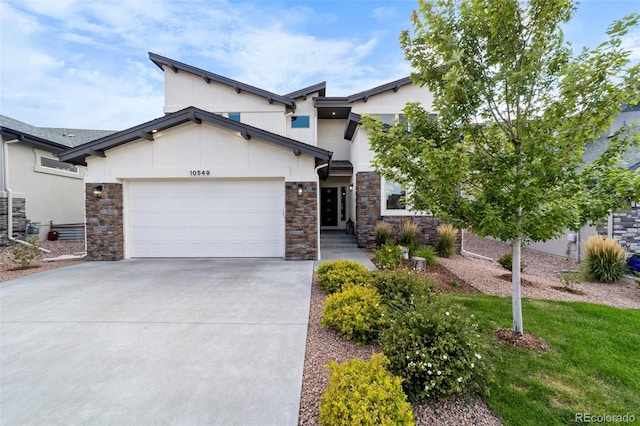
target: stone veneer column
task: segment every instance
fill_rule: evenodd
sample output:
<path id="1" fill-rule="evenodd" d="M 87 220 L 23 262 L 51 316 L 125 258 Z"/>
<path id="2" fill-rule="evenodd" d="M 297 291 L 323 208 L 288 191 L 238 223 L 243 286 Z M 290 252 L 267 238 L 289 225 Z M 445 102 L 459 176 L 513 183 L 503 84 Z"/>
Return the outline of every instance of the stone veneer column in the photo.
<path id="1" fill-rule="evenodd" d="M 21 197 L 14 197 L 12 199 L 12 237 L 21 240 L 25 240 L 27 236 L 26 235 L 26 199 Z M 8 229 L 8 197 L 4 197 L 0 199 L 0 245 L 7 245 L 9 241 L 7 233 Z"/>
<path id="2" fill-rule="evenodd" d="M 317 260 L 318 226 L 317 186 L 316 182 L 285 182 L 285 188 L 286 205 L 285 220 L 285 236 L 286 252 L 285 256 L 287 260 Z M 298 196 L 298 184 L 302 184 L 302 195 Z"/>
<path id="3" fill-rule="evenodd" d="M 123 196 L 122 185 L 118 183 L 108 183 L 102 184 L 103 190 L 102 198 L 95 198 L 92 193 L 94 188 L 101 184 L 94 183 L 88 183 L 85 188 L 86 208 L 87 260 L 107 261 L 120 260 L 124 258 L 123 215 Z"/>
<path id="4" fill-rule="evenodd" d="M 389 215 L 381 216 L 381 204 L 382 200 L 381 187 L 381 175 L 377 172 L 357 172 L 356 177 L 356 237 L 359 247 L 373 248 L 375 244 L 375 226 L 381 220 L 392 225 L 394 239 L 398 240 L 400 233 L 400 228 L 405 220 L 418 224 L 419 244 L 428 245 L 435 245 L 438 240 L 437 228 L 440 224 L 440 220 L 431 216 L 393 216 Z M 460 251 L 459 240 L 455 250 Z"/>
<path id="5" fill-rule="evenodd" d="M 627 249 L 631 253 L 640 253 L 640 205 L 636 205 L 628 210 L 622 212 L 614 213 L 613 218 L 613 237 L 618 239 Z"/>

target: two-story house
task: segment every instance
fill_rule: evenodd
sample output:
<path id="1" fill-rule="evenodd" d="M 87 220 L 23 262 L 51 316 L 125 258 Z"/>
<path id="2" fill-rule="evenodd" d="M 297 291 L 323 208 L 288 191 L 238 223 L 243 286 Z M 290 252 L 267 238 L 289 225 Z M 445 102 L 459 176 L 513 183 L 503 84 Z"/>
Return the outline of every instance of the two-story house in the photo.
<path id="1" fill-rule="evenodd" d="M 165 74 L 165 116 L 62 152 L 60 160 L 87 166 L 86 189 L 87 245 L 89 259 L 113 260 L 132 257 L 271 257 L 291 259 L 319 259 L 321 230 L 342 229 L 353 222 L 358 243 L 363 247 L 373 244 L 375 224 L 381 219 L 397 224 L 405 220 L 417 221 L 426 240 L 435 233 L 437 219 L 409 211 L 401 201 L 404 190 L 392 182 L 385 182 L 369 163 L 373 157 L 365 130 L 359 128 L 359 117 L 365 113 L 389 122 L 399 119 L 406 102 L 420 102 L 428 108 L 432 101 L 430 92 L 413 84 L 406 78 L 345 97 L 327 97 L 324 82 L 281 96 L 150 52 L 149 57 Z"/>

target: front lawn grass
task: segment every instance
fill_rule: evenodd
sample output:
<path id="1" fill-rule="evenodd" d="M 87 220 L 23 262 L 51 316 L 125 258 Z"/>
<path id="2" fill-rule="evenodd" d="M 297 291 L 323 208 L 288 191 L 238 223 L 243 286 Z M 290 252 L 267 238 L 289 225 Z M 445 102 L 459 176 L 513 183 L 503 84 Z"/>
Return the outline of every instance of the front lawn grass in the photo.
<path id="1" fill-rule="evenodd" d="M 498 344 L 491 335 L 498 327 L 512 328 L 511 299 L 493 296 L 452 294 L 447 296 L 476 315 L 481 329 L 489 344 L 489 355 L 495 364 L 495 380 L 486 401 L 506 425 L 547 425 L 576 424 L 576 413 L 589 413 L 593 415 L 633 415 L 640 424 L 640 310 L 624 309 L 578 302 L 562 302 L 542 300 L 523 300 L 524 330 L 544 339 L 551 347 L 551 351 L 535 353 Z"/>

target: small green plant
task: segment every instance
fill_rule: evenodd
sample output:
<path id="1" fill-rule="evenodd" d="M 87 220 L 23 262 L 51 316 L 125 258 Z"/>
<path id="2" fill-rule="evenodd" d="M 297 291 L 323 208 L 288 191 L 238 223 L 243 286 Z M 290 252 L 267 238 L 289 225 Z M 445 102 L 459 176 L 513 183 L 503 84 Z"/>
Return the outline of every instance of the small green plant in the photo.
<path id="1" fill-rule="evenodd" d="M 434 249 L 431 247 L 424 247 L 419 249 L 415 252 L 415 256 L 419 257 L 424 258 L 427 265 L 435 265 L 439 264 L 437 256 Z"/>
<path id="2" fill-rule="evenodd" d="M 595 235 L 586 240 L 584 247 L 586 255 L 585 266 L 585 273 L 588 279 L 599 282 L 612 283 L 619 281 L 623 278 L 626 270 L 626 264 L 627 254 L 625 250 L 616 239 L 605 239 L 599 236 Z"/>
<path id="3" fill-rule="evenodd" d="M 391 319 L 388 327 L 382 331 L 379 338 L 383 353 L 390 358 L 392 372 L 403 378 L 403 387 L 409 398 L 413 401 L 427 397 L 446 397 L 473 389 L 482 392 L 486 390 L 485 362 L 474 316 L 466 314 L 457 307 L 444 305 L 435 298 L 431 301 L 418 303 L 413 309 L 401 311 Z"/>
<path id="4" fill-rule="evenodd" d="M 334 360 L 327 367 L 332 373 L 329 379 L 329 385 L 320 402 L 319 420 L 322 425 L 329 426 L 358 425 L 382 425 L 386 426 L 405 425 L 414 425 L 412 409 L 401 386 L 401 379 L 391 374 L 385 367 L 389 364 L 389 360 L 382 354 L 373 354 L 370 361 L 355 358 L 340 365 Z"/>
<path id="5" fill-rule="evenodd" d="M 357 285 L 363 285 L 369 280 L 370 272 L 365 266 L 356 261 L 339 260 L 324 263 L 319 266 L 317 271 L 319 284 L 321 285 L 327 294 L 332 294 L 341 290 L 344 285 L 352 284 Z"/>
<path id="6" fill-rule="evenodd" d="M 448 285 L 449 285 L 456 288 L 460 287 L 460 282 L 454 279 L 452 279 L 448 281 Z"/>
<path id="7" fill-rule="evenodd" d="M 403 253 L 401 247 L 396 245 L 384 245 L 379 249 L 374 251 L 375 255 L 375 260 L 376 266 L 380 269 L 389 269 L 394 268 L 401 264 L 403 257 Z"/>
<path id="8" fill-rule="evenodd" d="M 509 271 L 512 271 L 512 253 L 507 253 L 503 255 L 496 261 L 503 267 L 503 268 Z M 520 272 L 523 272 L 524 270 L 527 266 L 527 264 L 521 261 L 520 268 Z"/>
<path id="9" fill-rule="evenodd" d="M 19 265 L 24 268 L 28 267 L 34 259 L 36 259 L 40 253 L 38 245 L 38 236 L 33 235 L 27 240 L 28 244 L 23 244 L 19 243 L 15 245 L 12 251 L 12 258 L 13 262 Z"/>
<path id="10" fill-rule="evenodd" d="M 400 236 L 399 243 L 404 246 L 408 248 L 411 253 L 414 251 L 417 246 L 418 240 L 418 225 L 412 222 L 406 221 L 402 223 L 400 230 Z"/>
<path id="11" fill-rule="evenodd" d="M 376 246 L 380 247 L 392 244 L 392 228 L 390 224 L 386 222 L 380 221 L 375 225 L 375 242 Z"/>
<path id="12" fill-rule="evenodd" d="M 355 285 L 345 285 L 341 291 L 328 296 L 322 314 L 321 325 L 325 327 L 334 327 L 341 336 L 349 340 L 354 340 L 358 345 L 362 345 L 376 338 L 384 323 L 384 309 L 381 296 L 375 288 Z"/>
<path id="13" fill-rule="evenodd" d="M 577 290 L 573 287 L 582 281 L 581 275 L 579 271 L 567 271 L 569 272 L 564 272 L 557 275 L 558 278 L 561 282 L 566 291 L 573 293 Z"/>
<path id="14" fill-rule="evenodd" d="M 378 271 L 374 272 L 371 276 L 370 284 L 377 289 L 382 297 L 384 304 L 393 309 L 406 309 L 412 306 L 420 300 L 427 299 L 433 296 L 434 283 L 431 278 L 407 269 L 394 269 L 396 270 Z"/>
<path id="15" fill-rule="evenodd" d="M 442 224 L 438 226 L 439 240 L 436 245 L 436 251 L 439 256 L 447 258 L 453 256 L 455 249 L 455 242 L 458 235 L 458 230 L 449 224 Z"/>

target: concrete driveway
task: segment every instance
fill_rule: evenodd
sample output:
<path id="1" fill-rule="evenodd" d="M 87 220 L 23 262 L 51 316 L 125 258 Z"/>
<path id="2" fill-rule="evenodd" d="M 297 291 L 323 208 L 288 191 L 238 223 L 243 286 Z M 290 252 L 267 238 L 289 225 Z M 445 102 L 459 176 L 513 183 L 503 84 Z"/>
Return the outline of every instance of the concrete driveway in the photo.
<path id="1" fill-rule="evenodd" d="M 136 259 L 117 262 L 89 262 L 47 272 L 0 284 L 0 424 L 174 425 L 296 425 L 301 387 L 313 262 L 289 262 L 277 260 L 165 259 Z"/>

